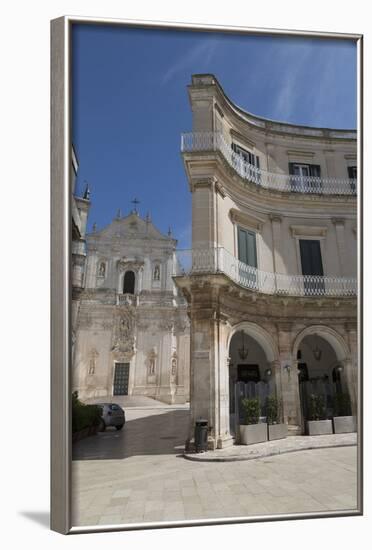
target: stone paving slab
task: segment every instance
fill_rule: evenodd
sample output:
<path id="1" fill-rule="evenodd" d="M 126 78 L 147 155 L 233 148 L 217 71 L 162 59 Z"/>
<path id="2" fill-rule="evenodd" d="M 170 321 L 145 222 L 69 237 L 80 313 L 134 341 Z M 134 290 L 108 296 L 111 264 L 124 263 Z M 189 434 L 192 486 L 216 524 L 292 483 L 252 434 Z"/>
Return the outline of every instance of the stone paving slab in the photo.
<path id="1" fill-rule="evenodd" d="M 347 433 L 345 434 L 336 434 L 313 436 L 291 436 L 284 439 L 249 445 L 234 445 L 224 449 L 220 449 L 199 453 L 184 453 L 184 458 L 195 461 L 212 462 L 243 461 L 272 456 L 280 454 L 308 450 L 334 447 L 353 446 L 357 444 L 357 433 Z"/>

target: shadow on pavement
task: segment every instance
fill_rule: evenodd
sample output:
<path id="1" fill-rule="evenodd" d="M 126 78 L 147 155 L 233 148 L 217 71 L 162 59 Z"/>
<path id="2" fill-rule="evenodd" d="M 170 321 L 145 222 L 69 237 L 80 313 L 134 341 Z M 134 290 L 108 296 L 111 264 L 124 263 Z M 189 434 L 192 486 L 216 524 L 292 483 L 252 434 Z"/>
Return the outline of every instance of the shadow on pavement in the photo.
<path id="1" fill-rule="evenodd" d="M 119 432 L 112 428 L 107 428 L 106 431 L 79 441 L 72 446 L 72 460 L 99 460 L 122 459 L 137 455 L 180 454 L 180 447 L 184 446 L 188 433 L 190 410 L 172 410 L 159 414 L 153 414 L 148 416 L 127 421 L 123 429 Z"/>

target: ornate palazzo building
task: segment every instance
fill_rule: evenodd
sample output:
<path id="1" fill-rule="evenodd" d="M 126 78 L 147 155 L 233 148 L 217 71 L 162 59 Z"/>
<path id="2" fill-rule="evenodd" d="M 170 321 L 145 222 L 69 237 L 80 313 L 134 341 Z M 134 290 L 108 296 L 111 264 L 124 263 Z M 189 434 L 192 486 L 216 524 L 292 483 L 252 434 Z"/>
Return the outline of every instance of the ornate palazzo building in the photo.
<path id="1" fill-rule="evenodd" d="M 80 295 L 80 302 L 76 328 L 76 343 L 74 351 L 73 385 L 82 399 L 93 398 L 111 398 L 116 395 L 143 395 L 152 397 L 168 403 L 184 403 L 189 397 L 189 324 L 186 312 L 187 305 L 175 286 L 172 277 L 176 271 L 176 241 L 170 234 L 162 235 L 154 226 L 149 217 L 142 219 L 134 209 L 127 217 L 121 217 L 120 212 L 108 227 L 87 235 L 87 257 L 84 288 Z"/>
<path id="2" fill-rule="evenodd" d="M 300 388 L 302 380 L 339 381 L 348 392 L 354 413 L 356 408 L 358 376 L 357 345 L 357 210 L 356 187 L 356 132 L 300 126 L 267 120 L 244 112 L 228 98 L 214 75 L 194 75 L 188 88 L 193 118 L 193 132 L 182 136 L 182 152 L 192 199 L 192 250 L 179 253 L 182 269 L 174 279 L 189 303 L 191 329 L 190 373 L 191 439 L 196 418 L 203 417 L 209 420 L 211 447 L 222 447 L 232 443 L 231 416 L 232 387 L 236 381 L 246 382 L 270 379 L 282 401 L 284 421 L 288 423 L 290 434 L 304 433 L 304 416 Z"/>

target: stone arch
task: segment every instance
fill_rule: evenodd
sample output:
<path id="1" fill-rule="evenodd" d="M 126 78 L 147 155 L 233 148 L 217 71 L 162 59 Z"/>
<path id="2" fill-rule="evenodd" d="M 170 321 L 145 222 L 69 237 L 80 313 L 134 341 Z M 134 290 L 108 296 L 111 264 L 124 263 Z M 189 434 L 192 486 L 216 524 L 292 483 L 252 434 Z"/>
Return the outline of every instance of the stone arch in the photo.
<path id="1" fill-rule="evenodd" d="M 317 335 L 327 341 L 333 349 L 336 355 L 338 361 L 342 362 L 350 358 L 350 351 L 343 337 L 333 329 L 324 325 L 312 325 L 302 330 L 296 337 L 293 344 L 292 355 L 296 359 L 299 347 L 302 341 L 306 336 L 313 335 Z"/>
<path id="2" fill-rule="evenodd" d="M 272 363 L 275 361 L 279 360 L 279 351 L 277 345 L 274 340 L 270 333 L 265 330 L 265 329 L 254 323 L 246 321 L 244 321 L 237 324 L 232 327 L 227 340 L 227 344 L 226 348 L 229 354 L 230 345 L 232 337 L 238 332 L 243 331 L 257 341 L 264 351 L 267 359 L 268 363 Z"/>

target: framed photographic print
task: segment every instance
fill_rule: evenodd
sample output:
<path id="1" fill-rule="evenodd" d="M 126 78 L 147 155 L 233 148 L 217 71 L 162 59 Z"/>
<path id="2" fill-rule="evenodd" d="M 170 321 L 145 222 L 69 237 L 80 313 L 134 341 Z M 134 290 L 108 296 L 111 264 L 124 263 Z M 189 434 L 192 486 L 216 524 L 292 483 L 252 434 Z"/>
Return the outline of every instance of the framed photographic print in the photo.
<path id="1" fill-rule="evenodd" d="M 362 514 L 361 219 L 362 168 L 361 83 L 362 35 L 302 32 L 64 17 L 52 22 L 52 529 L 66 533 L 353 515 Z"/>

